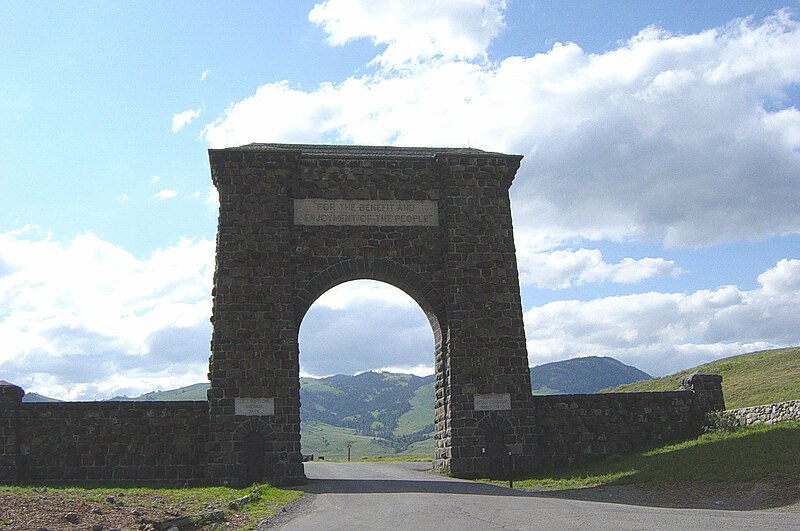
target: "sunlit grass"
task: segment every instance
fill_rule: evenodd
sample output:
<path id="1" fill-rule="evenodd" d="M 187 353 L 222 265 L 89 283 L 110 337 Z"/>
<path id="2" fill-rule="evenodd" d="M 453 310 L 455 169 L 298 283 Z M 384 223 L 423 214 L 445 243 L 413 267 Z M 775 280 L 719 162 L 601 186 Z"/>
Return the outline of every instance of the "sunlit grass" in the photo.
<path id="1" fill-rule="evenodd" d="M 786 479 L 800 483 L 800 422 L 792 421 L 771 425 L 757 425 L 738 429 L 731 432 L 714 432 L 705 434 L 695 439 L 678 442 L 642 452 L 621 456 L 616 456 L 589 464 L 548 471 L 525 477 L 518 477 L 513 481 L 516 487 L 531 489 L 570 489 L 602 485 L 639 483 L 662 484 L 671 484 L 683 481 L 712 482 L 741 482 L 774 479 Z"/>
<path id="2" fill-rule="evenodd" d="M 731 409 L 800 399 L 800 346 L 782 349 L 763 351 L 725 358 L 690 369 L 676 374 L 623 385 L 601 392 L 634 392 L 676 390 L 679 377 L 685 376 L 695 371 L 707 372 L 723 375 L 722 385 L 727 409 Z"/>

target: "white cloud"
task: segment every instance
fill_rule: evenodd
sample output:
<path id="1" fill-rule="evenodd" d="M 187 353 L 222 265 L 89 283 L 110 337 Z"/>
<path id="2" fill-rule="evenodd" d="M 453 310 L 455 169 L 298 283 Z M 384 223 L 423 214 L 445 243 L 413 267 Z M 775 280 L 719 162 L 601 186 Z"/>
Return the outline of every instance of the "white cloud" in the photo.
<path id="1" fill-rule="evenodd" d="M 449 59 L 485 57 L 489 44 L 504 27 L 503 16 L 506 5 L 505 0 L 439 0 L 435 2 L 400 2 L 393 0 L 325 0 L 310 11 L 308 20 L 324 29 L 328 36 L 327 42 L 332 45 L 343 45 L 349 41 L 364 38 L 371 39 L 374 44 L 387 44 L 386 48 L 374 61 L 388 67 L 396 68 L 405 64 L 440 58 Z"/>
<path id="2" fill-rule="evenodd" d="M 194 119 L 199 117 L 201 113 L 201 109 L 190 109 L 173 115 L 172 120 L 172 126 L 171 128 L 173 133 L 177 133 L 184 127 L 190 124 Z"/>
<path id="3" fill-rule="evenodd" d="M 576 43 L 556 44 L 548 52 L 486 64 L 454 59 L 423 62 L 417 68 L 397 73 L 386 71 L 321 85 L 310 92 L 292 86 L 286 81 L 262 85 L 251 97 L 230 106 L 222 116 L 205 126 L 204 135 L 213 148 L 270 141 L 460 146 L 519 153 L 526 156 L 512 191 L 518 248 L 523 256 L 533 256 L 545 239 L 558 246 L 581 240 L 655 240 L 670 246 L 694 246 L 800 232 L 800 113 L 784 104 L 786 91 L 800 82 L 800 24 L 786 11 L 756 23 L 746 19 L 693 35 L 675 35 L 649 27 L 613 51 L 588 55 Z M 328 30 L 340 43 L 359 34 L 347 25 Z M 368 12 L 357 3 L 356 13 Z M 341 5 L 331 2 L 325 10 Z"/>
<path id="4" fill-rule="evenodd" d="M 788 293 L 792 293 L 800 291 L 800 260 L 792 259 L 794 260 L 782 259 L 777 263 L 775 267 L 759 275 L 758 281 L 762 288 L 763 293 L 772 296 L 782 296 Z"/>
<path id="5" fill-rule="evenodd" d="M 640 259 L 626 258 L 615 264 L 605 262 L 602 253 L 599 249 L 588 249 L 582 248 L 577 250 L 560 250 L 519 255 L 521 285 L 530 284 L 543 288 L 561 289 L 576 285 L 599 282 L 609 282 L 631 284 L 647 279 L 666 275 L 677 276 L 683 271 L 673 261 L 660 258 L 644 258 Z"/>
<path id="6" fill-rule="evenodd" d="M 201 74 L 199 80 L 201 81 L 205 81 L 210 71 L 210 69 L 205 69 Z"/>
<path id="7" fill-rule="evenodd" d="M 150 176 L 150 182 L 153 183 L 159 182 L 161 178 L 160 177 L 159 175 L 154 174 Z"/>
<path id="8" fill-rule="evenodd" d="M 215 186 L 211 186 L 208 190 L 205 199 L 205 203 L 215 209 L 219 209 L 219 194 L 217 189 Z"/>
<path id="9" fill-rule="evenodd" d="M 128 194 L 124 193 L 121 193 L 117 198 L 117 200 L 121 202 L 125 202 L 129 200 L 130 198 Z"/>
<path id="10" fill-rule="evenodd" d="M 335 310 L 344 310 L 357 306 L 378 304 L 385 307 L 392 306 L 407 308 L 417 307 L 417 303 L 408 295 L 400 289 L 385 283 L 367 280 L 356 280 L 337 285 L 320 296 L 313 304 Z"/>
<path id="11" fill-rule="evenodd" d="M 177 191 L 173 189 L 162 189 L 154 195 L 159 200 L 165 200 L 173 198 L 177 196 Z"/>
<path id="12" fill-rule="evenodd" d="M 527 310 L 524 315 L 531 365 L 573 357 L 592 355 L 609 355 L 656 375 L 665 374 L 718 358 L 755 350 L 800 344 L 800 332 L 797 327 L 797 308 L 800 303 L 800 259 L 784 259 L 759 276 L 760 287 L 752 290 L 742 290 L 734 286 L 725 286 L 712 290 L 700 290 L 693 293 L 649 293 L 601 298 L 589 301 L 557 301 Z"/>
<path id="13" fill-rule="evenodd" d="M 89 399 L 125 393 L 137 394 L 159 388 L 171 388 L 204 380 L 211 328 L 208 319 L 211 309 L 210 290 L 214 266 L 214 242 L 182 240 L 170 247 L 158 250 L 142 260 L 88 232 L 64 243 L 36 235 L 33 228 L 0 234 L 0 263 L 7 263 L 6 274 L 0 274 L 0 335 L 3 339 L 3 348 L 0 352 L 0 371 L 4 378 L 28 389 L 67 399 Z"/>
<path id="14" fill-rule="evenodd" d="M 432 366 L 434 359 L 434 341 L 432 329 L 426 317 L 418 305 L 405 293 L 390 285 L 372 281 L 360 280 L 338 285 L 321 296 L 304 316 L 299 333 L 300 359 L 301 371 L 305 374 L 327 374 L 363 372 L 365 368 L 403 368 L 403 372 L 419 371 L 419 366 Z"/>

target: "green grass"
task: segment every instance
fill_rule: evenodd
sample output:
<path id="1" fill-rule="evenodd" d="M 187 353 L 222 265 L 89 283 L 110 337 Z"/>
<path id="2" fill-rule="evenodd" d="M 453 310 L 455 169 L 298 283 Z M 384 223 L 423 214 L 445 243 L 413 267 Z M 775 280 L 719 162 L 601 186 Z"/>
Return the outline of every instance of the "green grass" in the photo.
<path id="1" fill-rule="evenodd" d="M 429 438 L 413 443 L 405 450 L 397 454 L 399 456 L 425 456 L 426 460 L 431 460 L 435 452 L 435 441 L 432 435 Z"/>
<path id="2" fill-rule="evenodd" d="M 435 403 L 435 383 L 432 382 L 418 388 L 409 400 L 411 409 L 399 417 L 397 427 L 394 431 L 396 435 L 401 436 L 415 432 L 424 428 L 429 425 L 433 424 L 434 418 L 434 412 L 431 405 Z"/>
<path id="3" fill-rule="evenodd" d="M 244 506 L 239 512 L 246 514 L 250 524 L 254 524 L 259 520 L 272 517 L 282 507 L 298 498 L 302 493 L 297 490 L 278 489 L 267 484 L 257 485 L 241 489 L 218 486 L 204 487 L 147 487 L 105 482 L 84 482 L 80 486 L 73 484 L 7 485 L 0 485 L 0 497 L 8 495 L 20 495 L 26 497 L 35 497 L 46 493 L 55 494 L 62 498 L 85 502 L 104 503 L 107 496 L 113 496 L 131 506 L 149 507 L 170 506 L 180 509 L 183 514 L 208 512 L 208 507 L 227 511 L 229 502 L 258 490 L 260 498 Z"/>
<path id="4" fill-rule="evenodd" d="M 723 391 L 727 408 L 732 409 L 779 402 L 800 399 L 800 346 L 782 349 L 756 352 L 722 359 L 671 375 L 619 386 L 601 392 L 630 392 L 676 390 L 678 378 L 697 371 L 715 373 L 723 376 Z"/>
<path id="5" fill-rule="evenodd" d="M 330 393 L 336 395 L 341 395 L 343 392 L 339 389 L 324 383 L 321 380 L 313 378 L 300 378 L 302 390 L 324 393 Z"/>
<path id="6" fill-rule="evenodd" d="M 545 395 L 562 394 L 558 389 L 552 389 L 545 385 L 544 385 L 536 389 L 532 390 L 532 394 L 536 396 L 541 395 Z"/>
<path id="7" fill-rule="evenodd" d="M 313 454 L 317 457 L 321 455 L 331 459 L 345 458 L 347 454 L 347 444 L 351 443 L 351 458 L 357 459 L 365 455 L 380 455 L 393 453 L 392 448 L 385 445 L 375 438 L 358 434 L 353 429 L 334 426 L 322 422 L 312 421 L 301 424 L 301 446 L 303 454 Z"/>
<path id="8" fill-rule="evenodd" d="M 602 485 L 639 483 L 660 484 L 672 484 L 684 482 L 742 482 L 775 479 L 788 479 L 800 484 L 800 421 L 788 421 L 769 426 L 757 425 L 741 428 L 731 432 L 711 432 L 697 438 L 671 444 L 647 451 L 621 456 L 617 456 L 593 463 L 519 478 L 515 480 L 515 485 L 523 488 L 568 489 Z"/>

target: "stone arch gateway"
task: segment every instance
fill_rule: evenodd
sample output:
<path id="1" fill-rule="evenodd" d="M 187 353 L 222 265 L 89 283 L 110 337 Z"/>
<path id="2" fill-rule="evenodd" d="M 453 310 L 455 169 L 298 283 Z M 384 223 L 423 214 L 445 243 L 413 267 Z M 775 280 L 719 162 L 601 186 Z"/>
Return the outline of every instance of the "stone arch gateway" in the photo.
<path id="1" fill-rule="evenodd" d="M 0 379 L 0 483 L 42 481 L 205 482 L 244 484 L 261 480 L 284 485 L 304 480 L 300 448 L 300 418 L 298 329 L 309 306 L 327 289 L 348 280 L 370 278 L 390 283 L 412 296 L 427 315 L 436 339 L 435 466 L 461 477 L 496 476 L 564 466 L 628 452 L 701 433 L 708 410 L 725 409 L 720 375 L 697 373 L 681 380 L 681 390 L 667 392 L 532 396 L 524 334 L 508 191 L 522 157 L 467 149 L 257 144 L 209 151 L 212 177 L 220 196 L 208 402 L 24 402 L 24 389 Z"/>
<path id="2" fill-rule="evenodd" d="M 460 477 L 486 474 L 489 465 L 480 451 L 485 442 L 479 424 L 490 415 L 506 417 L 505 445 L 521 454 L 532 454 L 524 428 L 531 392 L 508 190 L 523 157 L 470 149 L 267 144 L 253 144 L 236 148 L 209 150 L 212 177 L 220 198 L 214 295 L 212 353 L 210 360 L 208 475 L 215 480 L 241 483 L 248 477 L 245 442 L 254 428 L 269 436 L 262 465 L 264 480 L 284 484 L 304 480 L 300 443 L 298 330 L 305 313 L 317 297 L 336 284 L 355 279 L 376 279 L 399 287 L 415 299 L 429 318 L 435 337 L 436 399 L 435 410 L 436 450 L 434 465 Z"/>

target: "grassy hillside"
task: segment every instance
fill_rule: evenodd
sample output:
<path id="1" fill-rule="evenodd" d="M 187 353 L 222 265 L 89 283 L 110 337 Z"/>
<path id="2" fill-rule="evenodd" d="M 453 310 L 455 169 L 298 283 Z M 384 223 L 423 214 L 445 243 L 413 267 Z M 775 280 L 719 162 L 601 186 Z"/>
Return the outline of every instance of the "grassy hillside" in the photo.
<path id="1" fill-rule="evenodd" d="M 363 456 L 394 454 L 394 449 L 384 441 L 371 437 L 357 434 L 354 429 L 335 426 L 316 421 L 301 422 L 301 447 L 303 455 L 313 454 L 317 457 L 322 456 L 329 458 L 341 459 L 346 457 L 348 442 L 351 446 L 351 459 L 357 459 Z"/>
<path id="2" fill-rule="evenodd" d="M 602 392 L 629 392 L 675 390 L 679 378 L 697 371 L 723 375 L 723 391 L 727 408 L 732 409 L 791 400 L 800 399 L 800 346 L 782 349 L 763 351 L 725 358 L 671 375 L 619 386 Z"/>
<path id="3" fill-rule="evenodd" d="M 400 416 L 397 421 L 397 427 L 394 433 L 399 436 L 412 434 L 413 433 L 433 426 L 434 416 L 435 390 L 435 382 L 432 381 L 416 389 L 409 401 L 411 409 Z"/>
<path id="4" fill-rule="evenodd" d="M 164 391 L 154 391 L 135 398 L 121 397 L 114 397 L 108 401 L 202 401 L 207 400 L 207 391 L 209 387 L 209 383 L 199 383 L 177 389 Z"/>
<path id="5" fill-rule="evenodd" d="M 557 470 L 550 470 L 515 480 L 515 486 L 527 488 L 563 489 L 602 485 L 641 483 L 659 484 L 671 486 L 685 485 L 689 482 L 700 482 L 705 485 L 716 482 L 745 482 L 769 480 L 785 480 L 794 485 L 800 484 L 800 452 L 795 451 L 800 445 L 800 422 L 788 421 L 769 426 L 764 424 L 745 427 L 731 432 L 711 432 L 694 439 L 673 443 L 657 448 Z"/>

